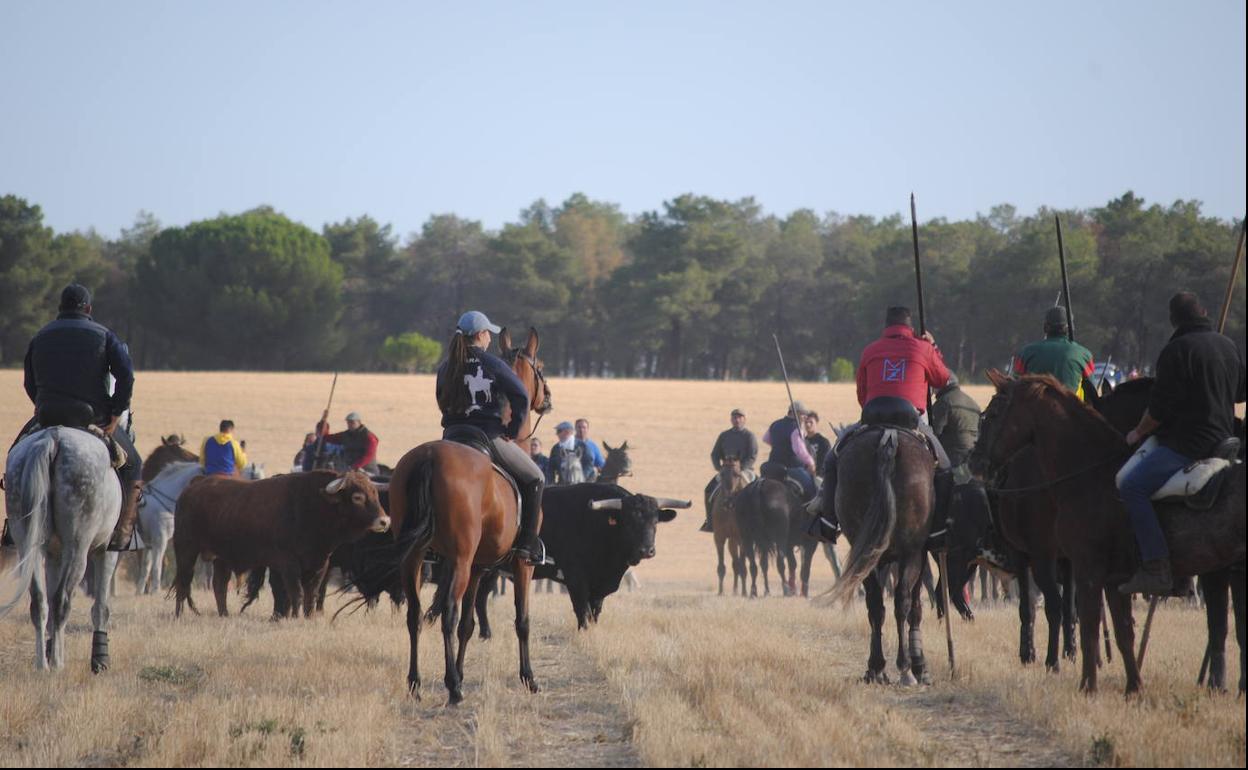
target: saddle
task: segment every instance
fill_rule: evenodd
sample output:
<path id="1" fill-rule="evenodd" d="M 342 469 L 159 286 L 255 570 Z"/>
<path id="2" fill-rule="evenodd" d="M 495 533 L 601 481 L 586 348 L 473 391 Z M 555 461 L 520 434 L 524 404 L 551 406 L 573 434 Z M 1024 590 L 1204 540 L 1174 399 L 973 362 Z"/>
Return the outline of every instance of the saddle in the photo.
<path id="1" fill-rule="evenodd" d="M 454 425 L 444 429 L 443 440 L 464 445 L 483 453 L 489 458 L 495 471 L 503 477 L 509 484 L 515 496 L 518 510 L 520 509 L 522 500 L 518 484 L 511 474 L 505 470 L 492 442 L 484 431 L 472 425 Z"/>
<path id="2" fill-rule="evenodd" d="M 82 430 L 96 437 L 105 445 L 110 457 L 110 464 L 114 469 L 118 470 L 126 464 L 127 458 L 125 451 L 117 442 L 100 427 L 92 423 L 88 423 L 84 425 L 72 424 L 58 424 L 48 426 Z M 34 419 L 27 423 L 27 427 L 18 435 L 17 442 L 43 429 L 38 420 Z"/>
<path id="3" fill-rule="evenodd" d="M 833 454 L 838 457 L 842 448 L 859 435 L 878 428 L 892 428 L 909 435 L 922 443 L 932 454 L 934 462 L 937 457 L 935 448 L 924 433 L 919 430 L 921 416 L 916 408 L 906 399 L 890 396 L 883 396 L 873 399 L 864 405 L 860 421 L 839 437 L 832 450 Z"/>
<path id="4" fill-rule="evenodd" d="M 760 467 L 760 478 L 783 483 L 791 489 L 799 500 L 806 500 L 806 491 L 802 488 L 801 484 L 788 474 L 788 469 L 782 464 L 770 461 L 764 461 Z"/>
<path id="5" fill-rule="evenodd" d="M 1152 496 L 1152 500 L 1160 502 L 1182 502 L 1191 510 L 1202 511 L 1211 509 L 1217 503 L 1222 488 L 1232 469 L 1242 463 L 1237 459 L 1240 448 L 1240 439 L 1232 437 L 1225 440 L 1216 448 L 1212 457 L 1198 460 L 1177 472 Z M 1148 438 L 1123 466 L 1116 476 L 1116 485 L 1120 488 L 1125 479 L 1159 444 L 1156 435 Z"/>

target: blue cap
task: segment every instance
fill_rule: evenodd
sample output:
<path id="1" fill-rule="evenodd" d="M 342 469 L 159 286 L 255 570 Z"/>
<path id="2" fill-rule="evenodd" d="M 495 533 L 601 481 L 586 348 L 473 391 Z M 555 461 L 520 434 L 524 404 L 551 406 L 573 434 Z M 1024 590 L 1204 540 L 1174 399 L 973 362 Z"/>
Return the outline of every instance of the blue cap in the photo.
<path id="1" fill-rule="evenodd" d="M 473 335 L 486 330 L 496 334 L 501 331 L 501 327 L 492 324 L 483 312 L 475 311 L 470 311 L 463 314 L 460 318 L 457 324 L 457 328 L 464 334 Z"/>
<path id="2" fill-rule="evenodd" d="M 563 421 L 555 427 L 556 432 L 565 431 L 563 430 L 573 431 L 574 427 L 572 423 L 567 421 Z"/>

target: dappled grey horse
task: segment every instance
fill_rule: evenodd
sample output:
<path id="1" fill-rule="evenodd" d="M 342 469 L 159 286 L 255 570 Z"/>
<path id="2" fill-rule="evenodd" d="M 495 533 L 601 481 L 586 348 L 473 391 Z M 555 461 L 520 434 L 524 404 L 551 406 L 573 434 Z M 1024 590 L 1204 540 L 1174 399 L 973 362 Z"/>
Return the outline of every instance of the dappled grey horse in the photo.
<path id="1" fill-rule="evenodd" d="M 163 561 L 174 530 L 174 513 L 177 500 L 191 480 L 203 474 L 203 469 L 196 460 L 170 463 L 158 475 L 145 485 L 144 494 L 139 506 L 139 527 L 148 547 L 142 554 L 142 563 L 137 580 L 137 591 L 142 594 L 149 594 L 160 590 L 162 586 Z"/>
<path id="2" fill-rule="evenodd" d="M 64 634 L 74 590 L 83 578 L 90 562 L 95 586 L 109 586 L 117 565 L 118 554 L 104 550 L 119 517 L 122 503 L 121 484 L 110 463 L 109 452 L 101 440 L 85 431 L 55 426 L 32 434 L 19 441 L 9 453 L 6 465 L 6 509 L 11 532 L 20 555 L 17 571 L 18 587 L 13 599 L 0 607 L 0 617 L 10 612 L 29 588 L 31 600 L 31 618 L 35 628 L 35 663 L 38 670 L 64 667 Z M 108 668 L 108 640 L 110 591 L 97 591 L 92 612 L 93 629 L 91 668 L 95 674 Z"/>

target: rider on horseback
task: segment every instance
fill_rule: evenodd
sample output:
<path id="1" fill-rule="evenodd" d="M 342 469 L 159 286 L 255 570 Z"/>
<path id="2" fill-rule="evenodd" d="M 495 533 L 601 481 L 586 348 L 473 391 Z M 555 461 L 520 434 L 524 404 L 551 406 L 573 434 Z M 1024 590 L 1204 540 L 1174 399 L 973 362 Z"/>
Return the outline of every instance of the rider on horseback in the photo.
<path id="1" fill-rule="evenodd" d="M 807 411 L 800 402 L 794 402 L 786 416 L 772 423 L 761 439 L 771 447 L 768 462 L 763 466 L 765 476 L 769 465 L 778 468 L 782 466 L 786 475 L 801 487 L 803 504 L 816 497 L 817 491 L 815 484 L 816 466 L 802 431 L 801 423 Z"/>
<path id="2" fill-rule="evenodd" d="M 911 311 L 905 307 L 889 307 L 886 316 L 886 327 L 881 338 L 867 347 L 862 354 L 857 372 L 857 392 L 860 406 L 864 407 L 877 398 L 894 397 L 910 403 L 921 415 L 926 411 L 928 388 L 945 388 L 951 376 L 931 334 L 926 332 L 920 339 L 913 330 Z M 927 439 L 937 458 L 937 470 L 935 475 L 936 521 L 940 530 L 945 529 L 954 483 L 952 467 L 948 456 L 932 429 L 924 420 L 920 419 L 917 428 Z M 816 518 L 812 533 L 835 543 L 841 530 L 835 507 L 838 447 L 829 453 L 824 470 L 824 485 L 821 515 Z M 853 435 L 855 426 L 851 426 L 844 435 Z"/>
<path id="3" fill-rule="evenodd" d="M 1212 456 L 1220 443 L 1234 435 L 1235 404 L 1245 402 L 1245 367 L 1233 340 L 1215 331 L 1195 293 L 1181 292 L 1172 297 L 1169 304 L 1170 321 L 1176 331 L 1159 355 L 1150 403 L 1138 426 L 1127 435 L 1127 443 L 1133 447 L 1154 433 L 1160 445 L 1141 460 L 1122 482 L 1120 489 L 1143 561 L 1135 576 L 1119 587 L 1120 593 L 1168 594 L 1173 586 L 1169 550 L 1150 497 L 1174 474 L 1198 460 Z"/>
<path id="4" fill-rule="evenodd" d="M 1086 401 L 1087 395 L 1084 390 L 1084 383 L 1089 380 L 1094 368 L 1093 356 L 1090 350 L 1069 338 L 1069 322 L 1065 307 L 1055 306 L 1046 311 L 1044 322 L 1045 339 L 1025 346 L 1013 360 L 1013 374 L 1018 377 L 1027 374 L 1048 374 L 1053 376 L 1062 384 Z"/>
<path id="5" fill-rule="evenodd" d="M 141 473 L 141 459 L 126 428 L 118 429 L 121 416 L 129 409 L 134 380 L 133 366 L 126 345 L 110 330 L 92 319 L 91 293 L 79 284 L 71 284 L 62 291 L 56 319 L 42 328 L 30 342 L 24 361 L 24 388 L 37 409 L 35 415 L 18 435 L 19 440 L 36 425 L 40 427 L 66 426 L 87 430 L 91 425 L 104 430 L 125 452 L 126 462 L 118 471 L 122 487 L 123 507 L 107 549 L 114 551 L 136 550 L 142 547 L 135 533 Z M 115 381 L 114 393 L 108 394 L 107 378 L 110 373 Z"/>
<path id="6" fill-rule="evenodd" d="M 436 398 L 443 415 L 442 422 L 443 429 L 466 425 L 478 428 L 486 434 L 502 467 L 516 480 L 521 494 L 520 529 L 513 548 L 521 559 L 540 566 L 545 560 L 545 548 L 538 536 L 544 476 L 525 449 L 517 444 L 519 430 L 525 423 L 529 409 L 529 395 L 525 386 L 505 362 L 486 351 L 491 343 L 491 334 L 501 331 L 482 312 L 470 311 L 461 316 L 447 359 L 437 372 Z M 504 426 L 502 421 L 504 402 L 510 405 L 510 422 Z"/>

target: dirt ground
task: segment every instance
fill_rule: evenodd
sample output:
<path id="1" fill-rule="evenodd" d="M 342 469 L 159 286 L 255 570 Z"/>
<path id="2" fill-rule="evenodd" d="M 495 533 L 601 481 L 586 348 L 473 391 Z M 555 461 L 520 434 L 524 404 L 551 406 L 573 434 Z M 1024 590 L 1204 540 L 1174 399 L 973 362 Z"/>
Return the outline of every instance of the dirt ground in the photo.
<path id="1" fill-rule="evenodd" d="M 637 568 L 640 588 L 608 598 L 600 625 L 578 634 L 566 596 L 541 593 L 535 601 L 533 655 L 542 693 L 530 696 L 519 684 L 510 595 L 492 601 L 495 639 L 469 646 L 464 706 L 445 707 L 439 632 L 429 629 L 422 640 L 423 699 L 415 703 L 404 694 L 407 641 L 402 616 L 385 607 L 339 619 L 270 623 L 267 598 L 242 617 L 174 617 L 164 596 L 135 597 L 133 585 L 122 583 L 113 616 L 113 669 L 99 677 L 88 674 L 89 600 L 76 596 L 65 671 L 48 676 L 32 670 L 33 633 L 23 606 L 0 621 L 0 765 L 588 765 L 1059 766 L 1082 765 L 1245 765 L 1245 713 L 1240 699 L 1207 693 L 1194 683 L 1205 641 L 1203 612 L 1176 601 L 1159 610 L 1141 697 L 1125 700 L 1118 661 L 1102 669 L 1102 690 L 1092 698 L 1077 693 L 1076 667 L 1068 662 L 1057 675 L 1018 665 L 1016 606 L 981 606 L 974 623 L 954 622 L 960 675 L 952 681 L 944 655 L 943 627 L 929 614 L 923 630 L 936 684 L 912 689 L 860 685 L 868 650 L 865 611 L 860 603 L 845 611 L 798 599 L 746 600 L 714 596 L 714 556 L 709 536 L 698 533 L 701 506 L 660 527 L 657 557 Z M 697 500 L 711 473 L 708 450 L 734 407 L 741 407 L 758 433 L 788 405 L 781 383 L 552 380 L 555 409 L 538 433 L 549 445 L 556 421 L 586 416 L 598 441 L 631 443 L 635 476 L 624 485 L 639 492 Z M 331 377 L 323 374 L 143 373 L 134 398 L 140 448 L 149 452 L 162 434 L 181 433 L 195 446 L 228 416 L 269 474 L 284 471 L 324 406 Z M 393 464 L 405 450 L 439 434 L 430 377 L 343 374 L 331 416 L 336 428 L 352 409 L 381 437 L 381 461 Z M 798 384 L 795 395 L 833 424 L 853 420 L 857 412 L 852 386 Z M 17 372 L 2 371 L 0 386 L 0 434 L 11 437 L 30 412 Z M 832 586 L 832 569 L 819 557 L 813 575 L 815 593 Z M 1232 634 L 1228 679 L 1239 676 Z M 0 577 L 0 601 L 11 596 L 12 582 Z"/>

